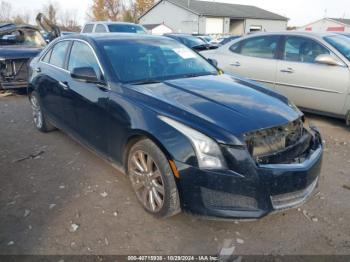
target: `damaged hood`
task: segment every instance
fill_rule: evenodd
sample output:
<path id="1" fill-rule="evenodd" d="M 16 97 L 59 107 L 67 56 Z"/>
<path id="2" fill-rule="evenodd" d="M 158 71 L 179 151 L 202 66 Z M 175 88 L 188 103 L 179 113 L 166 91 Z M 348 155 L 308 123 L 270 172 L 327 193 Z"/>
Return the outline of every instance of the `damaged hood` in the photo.
<path id="1" fill-rule="evenodd" d="M 129 87 L 157 100 L 185 111 L 184 113 L 198 117 L 228 131 L 232 134 L 238 136 L 250 131 L 284 125 L 301 117 L 302 113 L 293 106 L 289 104 L 285 97 L 278 94 L 249 81 L 233 77 L 229 75 L 211 75 L 198 77 L 169 80 L 161 83 L 141 85 L 128 85 Z"/>

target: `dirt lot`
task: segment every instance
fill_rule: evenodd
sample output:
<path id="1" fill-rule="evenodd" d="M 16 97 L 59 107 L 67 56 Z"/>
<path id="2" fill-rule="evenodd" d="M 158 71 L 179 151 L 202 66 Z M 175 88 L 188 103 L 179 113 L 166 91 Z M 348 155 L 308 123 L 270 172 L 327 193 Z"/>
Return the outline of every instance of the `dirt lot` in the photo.
<path id="1" fill-rule="evenodd" d="M 30 107 L 26 96 L 0 97 L 0 254 L 217 254 L 221 248 L 236 246 L 235 254 L 350 254 L 350 130 L 340 121 L 327 118 L 308 115 L 308 118 L 319 126 L 323 134 L 326 146 L 320 184 L 316 195 L 300 209 L 275 214 L 258 221 L 248 222 L 209 221 L 187 214 L 181 214 L 167 220 L 158 220 L 144 212 L 137 202 L 127 178 L 101 159 L 59 131 L 43 134 L 36 131 L 32 123 Z"/>

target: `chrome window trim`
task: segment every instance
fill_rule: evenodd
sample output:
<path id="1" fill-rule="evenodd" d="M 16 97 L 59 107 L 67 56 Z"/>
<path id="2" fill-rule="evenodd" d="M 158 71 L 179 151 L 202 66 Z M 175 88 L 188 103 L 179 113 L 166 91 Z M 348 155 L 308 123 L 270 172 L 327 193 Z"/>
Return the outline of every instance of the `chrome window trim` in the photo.
<path id="1" fill-rule="evenodd" d="M 66 39 L 59 40 L 54 43 L 53 47 L 48 48 L 41 56 L 39 62 L 42 63 L 52 66 L 56 68 L 64 71 L 70 74 L 71 73 L 70 71 L 56 66 L 49 63 L 43 62 L 42 60 L 46 53 L 53 48 L 57 43 L 65 41 L 73 41 L 73 45 L 75 40 L 76 41 L 84 43 L 90 48 L 98 64 L 99 68 L 101 71 L 103 78 L 105 78 L 105 73 L 98 57 L 96 54 L 95 50 L 93 48 L 90 43 L 89 43 L 85 40 L 74 38 L 64 38 Z M 107 84 L 108 89 L 110 89 L 109 85 Z M 69 60 L 68 61 L 69 63 Z"/>
<path id="2" fill-rule="evenodd" d="M 45 51 L 43 54 L 41 54 L 39 61 L 41 63 L 48 65 L 57 69 L 59 69 L 66 72 L 70 73 L 69 71 L 65 69 L 58 66 L 54 65 L 50 63 L 44 62 L 43 60 L 47 53 L 51 50 L 53 51 L 53 49 L 56 45 L 57 44 L 60 42 L 66 41 L 69 42 L 69 40 L 68 39 L 64 39 L 56 42 L 46 50 Z M 50 58 L 51 60 L 51 57 Z"/>

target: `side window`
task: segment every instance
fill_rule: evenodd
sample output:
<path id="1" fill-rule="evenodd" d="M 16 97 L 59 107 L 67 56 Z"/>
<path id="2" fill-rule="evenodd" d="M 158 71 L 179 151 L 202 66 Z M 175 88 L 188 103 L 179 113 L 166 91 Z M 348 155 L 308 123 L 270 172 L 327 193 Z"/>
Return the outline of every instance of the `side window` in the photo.
<path id="1" fill-rule="evenodd" d="M 256 37 L 248 39 L 243 42 L 242 43 L 240 50 L 240 54 L 242 55 L 261 58 L 272 59 L 275 57 L 275 53 L 276 51 L 279 38 L 279 36 L 275 35 L 277 36 L 266 36 Z"/>
<path id="2" fill-rule="evenodd" d="M 97 33 L 100 33 L 107 32 L 105 26 L 101 24 L 98 24 L 95 29 L 96 34 Z"/>
<path id="3" fill-rule="evenodd" d="M 42 59 L 43 62 L 49 63 L 52 51 L 52 47 L 45 55 Z"/>
<path id="4" fill-rule="evenodd" d="M 231 48 L 229 48 L 232 52 L 236 53 L 240 53 L 240 43 L 242 42 L 238 42 L 236 43 L 229 47 Z"/>
<path id="5" fill-rule="evenodd" d="M 65 57 L 69 43 L 69 41 L 64 41 L 57 43 L 53 48 L 51 54 L 51 56 L 49 62 L 51 64 L 61 68 L 64 68 Z"/>
<path id="6" fill-rule="evenodd" d="M 71 73 L 72 72 L 74 68 L 83 67 L 92 67 L 98 77 L 101 75 L 99 65 L 95 57 L 93 52 L 90 47 L 86 44 L 78 41 L 75 41 L 73 44 L 70 55 L 68 65 L 68 69 Z"/>
<path id="7" fill-rule="evenodd" d="M 86 24 L 84 27 L 83 31 L 81 32 L 86 33 L 91 33 L 93 30 L 94 25 L 92 24 Z"/>
<path id="8" fill-rule="evenodd" d="M 297 37 L 291 36 L 286 38 L 285 46 L 284 50 L 283 59 L 287 61 L 291 61 L 309 63 L 314 63 L 315 59 L 318 55 L 325 54 L 330 54 L 329 50 L 322 46 L 322 45 L 311 39 L 306 38 L 302 37 Z"/>

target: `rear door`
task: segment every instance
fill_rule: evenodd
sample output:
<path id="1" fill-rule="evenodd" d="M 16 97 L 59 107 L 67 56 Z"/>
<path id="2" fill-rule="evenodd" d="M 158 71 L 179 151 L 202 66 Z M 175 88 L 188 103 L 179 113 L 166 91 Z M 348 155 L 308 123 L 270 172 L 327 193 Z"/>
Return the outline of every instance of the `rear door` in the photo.
<path id="1" fill-rule="evenodd" d="M 346 65 L 342 66 L 333 66 L 315 63 L 315 59 L 318 55 L 325 54 L 332 54 L 330 50 L 321 43 L 314 39 L 301 36 L 286 36 L 283 46 L 282 59 L 278 61 L 277 78 L 277 83 L 276 87 L 281 93 L 285 95 L 298 106 L 308 109 L 335 114 L 341 114 L 344 106 L 349 83 L 349 71 Z"/>
<path id="2" fill-rule="evenodd" d="M 262 36 L 252 37 L 235 43 L 229 47 L 223 55 L 218 58 L 220 68 L 227 72 L 235 73 L 256 81 L 257 81 L 270 87 L 274 87 L 276 79 L 277 59 L 276 59 L 279 40 L 281 36 L 275 35 Z"/>
<path id="3" fill-rule="evenodd" d="M 41 98 L 43 105 L 44 109 L 54 121 L 62 123 L 66 122 L 62 106 L 62 99 L 64 95 L 64 86 L 61 85 L 69 75 L 68 71 L 64 69 L 67 53 L 70 42 L 68 41 L 60 41 L 53 46 L 44 56 L 38 65 L 36 69 L 40 74 L 38 81 L 39 94 Z"/>

